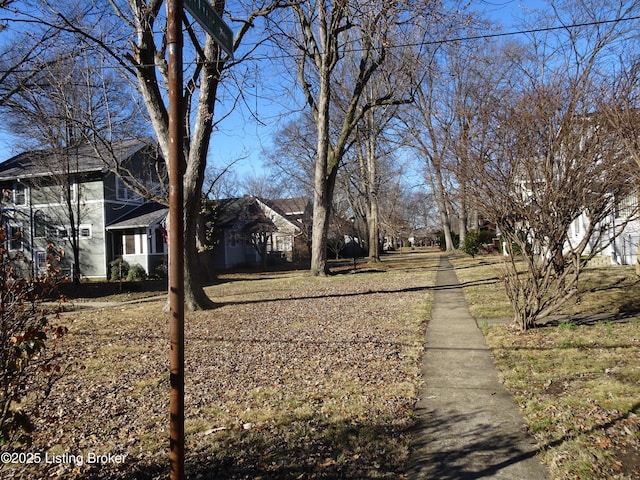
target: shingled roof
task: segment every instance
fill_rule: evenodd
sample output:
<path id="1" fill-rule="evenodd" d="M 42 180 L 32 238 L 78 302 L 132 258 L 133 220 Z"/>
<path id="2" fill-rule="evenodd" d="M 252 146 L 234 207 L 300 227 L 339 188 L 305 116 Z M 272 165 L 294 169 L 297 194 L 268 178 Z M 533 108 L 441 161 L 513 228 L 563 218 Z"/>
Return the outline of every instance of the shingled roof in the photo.
<path id="1" fill-rule="evenodd" d="M 77 162 L 71 162 L 72 173 L 86 173 L 107 171 L 117 163 L 121 163 L 139 151 L 155 144 L 149 137 L 142 139 L 132 139 L 116 142 L 110 146 L 111 152 L 104 145 L 96 150 L 94 146 L 87 144 L 75 147 L 68 147 L 58 153 L 53 150 L 40 150 L 24 152 L 17 155 L 0 164 L 0 180 L 9 180 L 17 178 L 42 177 L 64 172 L 61 168 L 67 168 L 67 159 L 77 158 Z"/>
<path id="2" fill-rule="evenodd" d="M 152 202 L 148 202 L 141 205 L 117 220 L 106 227 L 107 230 L 120 230 L 134 228 L 145 228 L 152 224 L 159 223 L 167 217 L 169 210 L 166 206 Z"/>

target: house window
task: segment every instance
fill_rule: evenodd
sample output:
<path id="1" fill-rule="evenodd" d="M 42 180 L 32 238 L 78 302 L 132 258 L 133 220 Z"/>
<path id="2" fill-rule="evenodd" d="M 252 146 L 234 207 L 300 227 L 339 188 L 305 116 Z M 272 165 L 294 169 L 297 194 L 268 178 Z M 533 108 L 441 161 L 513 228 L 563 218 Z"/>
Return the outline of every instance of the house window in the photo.
<path id="1" fill-rule="evenodd" d="M 147 235 L 139 233 L 124 233 L 122 236 L 122 246 L 124 255 L 142 255 L 147 253 Z"/>
<path id="2" fill-rule="evenodd" d="M 47 263 L 47 254 L 44 250 L 40 250 L 35 252 L 35 265 L 36 269 L 38 272 L 42 272 L 46 271 Z"/>
<path id="3" fill-rule="evenodd" d="M 132 234 L 126 234 L 124 235 L 123 236 L 123 253 L 126 254 L 136 254 L 136 235 Z"/>
<path id="4" fill-rule="evenodd" d="M 154 253 L 165 253 L 165 244 L 166 246 L 165 239 L 165 231 L 162 229 L 159 228 L 155 229 L 155 248 Z"/>
<path id="5" fill-rule="evenodd" d="M 291 239 L 288 237 L 277 237 L 276 240 L 276 250 L 279 251 L 291 251 Z"/>
<path id="6" fill-rule="evenodd" d="M 633 217 L 637 213 L 638 205 L 639 205 L 638 198 L 638 192 L 633 192 L 621 200 L 618 204 L 618 210 L 617 215 L 619 218 L 623 218 L 627 219 Z"/>
<path id="7" fill-rule="evenodd" d="M 13 190 L 13 201 L 14 205 L 26 205 L 26 186 L 23 184 L 15 184 Z"/>
<path id="8" fill-rule="evenodd" d="M 78 230 L 79 236 L 79 238 L 83 238 L 88 239 L 92 237 L 92 230 L 91 225 L 80 225 Z"/>
<path id="9" fill-rule="evenodd" d="M 78 199 L 78 185 L 75 181 L 69 180 L 69 184 L 63 184 L 60 188 L 60 202 L 63 204 L 71 203 L 75 203 Z"/>
<path id="10" fill-rule="evenodd" d="M 24 235 L 23 228 L 21 224 L 8 224 L 8 232 L 9 250 L 23 250 L 23 245 Z"/>
<path id="11" fill-rule="evenodd" d="M 87 239 L 92 238 L 92 226 L 88 224 L 81 224 L 76 230 L 77 238 L 82 239 Z M 61 239 L 70 239 L 72 236 L 72 230 L 70 226 L 58 226 L 56 229 L 56 238 Z"/>
<path id="12" fill-rule="evenodd" d="M 227 234 L 227 243 L 229 247 L 237 247 L 239 244 L 240 236 L 238 232 L 234 231 L 229 231 Z"/>
<path id="13" fill-rule="evenodd" d="M 119 200 L 126 201 L 131 200 L 139 198 L 126 184 L 121 178 L 117 177 L 115 182 L 116 186 L 116 199 Z"/>
<path id="14" fill-rule="evenodd" d="M 70 237 L 70 233 L 68 228 L 66 227 L 60 226 L 56 228 L 56 238 L 63 239 L 71 238 Z"/>
<path id="15" fill-rule="evenodd" d="M 47 223 L 46 217 L 43 212 L 39 211 L 34 214 L 34 238 L 41 238 L 46 237 Z"/>

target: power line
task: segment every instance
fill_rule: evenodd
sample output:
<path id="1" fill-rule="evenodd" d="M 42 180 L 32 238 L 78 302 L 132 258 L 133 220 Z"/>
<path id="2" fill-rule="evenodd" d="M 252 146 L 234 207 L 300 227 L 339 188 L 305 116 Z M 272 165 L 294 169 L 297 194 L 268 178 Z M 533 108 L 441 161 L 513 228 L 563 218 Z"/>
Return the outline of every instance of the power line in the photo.
<path id="1" fill-rule="evenodd" d="M 487 39 L 530 34 L 541 33 L 564 30 L 631 21 L 640 20 L 640 16 L 627 17 L 566 25 L 535 28 L 504 32 L 495 32 L 483 34 L 423 41 L 414 43 L 409 43 L 392 45 L 388 47 L 392 49 L 425 46 Z M 255 56 L 249 58 L 255 61 L 289 58 L 289 55 L 281 55 Z M 360 48 L 355 48 L 351 49 L 345 49 L 345 52 L 358 52 L 364 50 Z M 32 71 L 30 70 L 13 69 L 13 72 L 23 73 Z M 102 68 L 120 68 L 122 67 L 110 66 L 106 65 Z M 8 73 L 8 70 L 0 70 L 0 74 Z M 155 65 L 139 65 L 139 67 L 149 67 Z M 186 63 L 185 65 L 193 65 L 196 63 Z"/>
<path id="2" fill-rule="evenodd" d="M 389 46 L 388 48 L 403 48 L 445 44 L 450 43 L 470 41 L 503 37 L 540 33 L 577 28 L 602 25 L 636 20 L 640 20 L 640 16 L 635 16 L 606 20 L 604 20 L 566 25 L 528 29 L 522 30 L 503 32 L 497 32 L 459 37 L 448 38 L 433 40 L 427 40 L 415 43 L 397 44 Z M 351 49 L 345 49 L 345 52 L 358 52 L 364 50 L 360 48 L 355 48 Z M 269 56 L 270 59 L 279 58 L 287 58 L 286 54 L 281 56 Z M 252 57 L 255 59 L 261 59 L 257 57 Z"/>
<path id="3" fill-rule="evenodd" d="M 494 38 L 508 36 L 522 35 L 555 31 L 576 28 L 601 25 L 635 20 L 639 20 L 640 16 L 633 16 L 635 17 L 617 18 L 619 19 L 597 21 L 550 27 L 545 27 L 523 30 L 507 32 L 500 32 L 448 39 L 423 42 L 415 46 L 425 45 L 449 43 L 474 40 Z"/>

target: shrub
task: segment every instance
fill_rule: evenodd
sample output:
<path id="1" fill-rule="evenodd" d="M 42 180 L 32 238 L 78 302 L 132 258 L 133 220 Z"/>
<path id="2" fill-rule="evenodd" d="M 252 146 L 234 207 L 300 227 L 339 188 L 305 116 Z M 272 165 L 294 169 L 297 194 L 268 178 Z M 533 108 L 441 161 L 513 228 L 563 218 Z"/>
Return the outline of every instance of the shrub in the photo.
<path id="1" fill-rule="evenodd" d="M 138 264 L 133 264 L 128 270 L 126 278 L 127 281 L 137 281 L 146 280 L 147 276 L 145 268 Z"/>
<path id="2" fill-rule="evenodd" d="M 43 298 L 50 296 L 55 287 L 56 270 L 52 266 L 58 256 L 50 246 L 47 261 L 47 269 L 44 274 L 26 279 L 17 274 L 24 266 L 31 267 L 30 262 L 22 255 L 12 256 L 6 248 L 7 237 L 4 230 L 0 227 L 0 450 L 5 451 L 17 445 L 30 445 L 32 427 L 30 417 L 48 396 L 54 381 L 62 375 L 62 355 L 58 350 L 61 339 L 67 331 L 65 327 L 52 325 L 40 305 Z"/>
<path id="3" fill-rule="evenodd" d="M 110 275 L 109 279 L 112 281 L 116 281 L 123 280 L 127 278 L 130 266 L 126 261 L 121 258 L 117 258 L 110 263 Z"/>
<path id="4" fill-rule="evenodd" d="M 168 276 L 168 265 L 166 260 L 164 260 L 159 264 L 155 267 L 153 276 L 156 278 L 161 279 L 166 279 Z"/>
<path id="5" fill-rule="evenodd" d="M 481 236 L 477 230 L 471 230 L 466 233 L 462 249 L 465 253 L 474 257 L 479 251 L 482 244 Z"/>

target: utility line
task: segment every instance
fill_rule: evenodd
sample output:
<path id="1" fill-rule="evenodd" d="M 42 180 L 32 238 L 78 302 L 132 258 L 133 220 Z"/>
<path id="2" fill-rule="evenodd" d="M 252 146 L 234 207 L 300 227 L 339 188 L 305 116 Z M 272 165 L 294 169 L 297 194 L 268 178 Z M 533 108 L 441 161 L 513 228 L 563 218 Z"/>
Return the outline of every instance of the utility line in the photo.
<path id="1" fill-rule="evenodd" d="M 391 45 L 387 48 L 393 49 L 413 47 L 417 47 L 469 41 L 504 37 L 548 32 L 601 25 L 631 21 L 640 20 L 640 16 L 634 16 L 632 17 L 627 17 L 566 25 L 536 28 L 504 32 L 498 32 L 433 40 L 426 40 L 420 42 Z M 255 61 L 279 59 L 289 58 L 297 54 L 288 55 L 284 55 L 253 56 L 248 58 Z M 352 48 L 343 50 L 346 52 L 359 52 L 364 50 L 361 48 Z M 13 72 L 29 72 L 32 70 L 26 70 L 14 69 Z M 5 74 L 9 70 L 0 70 L 0 74 Z M 106 65 L 102 68 L 120 68 Z M 189 62 L 184 65 L 195 65 L 195 62 Z M 146 67 L 154 65 L 140 65 L 140 67 Z"/>
<path id="2" fill-rule="evenodd" d="M 406 45 L 409 46 L 422 46 L 426 45 L 450 43 L 475 40 L 529 34 L 555 31 L 576 28 L 601 25 L 635 20 L 639 20 L 640 16 L 634 16 L 609 20 L 605 20 L 550 27 L 544 27 L 524 30 L 505 32 L 500 32 L 448 39 L 429 41 L 422 42 L 414 45 Z"/>

